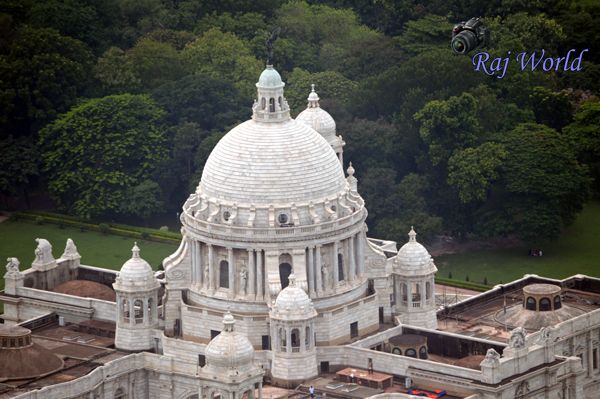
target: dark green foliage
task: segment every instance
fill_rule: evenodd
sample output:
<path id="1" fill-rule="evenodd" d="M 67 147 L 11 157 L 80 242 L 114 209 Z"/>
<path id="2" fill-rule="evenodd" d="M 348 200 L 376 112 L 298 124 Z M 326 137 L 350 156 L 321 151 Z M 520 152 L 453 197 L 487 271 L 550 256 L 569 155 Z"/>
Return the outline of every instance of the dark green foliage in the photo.
<path id="1" fill-rule="evenodd" d="M 110 231 L 111 230 L 109 225 L 105 223 L 100 223 L 98 226 L 99 231 L 103 234 L 105 235 L 109 233 Z"/>
<path id="2" fill-rule="evenodd" d="M 148 96 L 124 94 L 90 100 L 74 108 L 41 131 L 41 141 L 44 169 L 49 180 L 49 190 L 63 208 L 77 215 L 88 218 L 108 214 L 131 214 L 127 198 L 128 189 L 137 185 L 146 180 L 151 178 L 159 163 L 166 159 L 166 152 L 164 148 L 165 138 L 161 124 L 164 113 Z"/>

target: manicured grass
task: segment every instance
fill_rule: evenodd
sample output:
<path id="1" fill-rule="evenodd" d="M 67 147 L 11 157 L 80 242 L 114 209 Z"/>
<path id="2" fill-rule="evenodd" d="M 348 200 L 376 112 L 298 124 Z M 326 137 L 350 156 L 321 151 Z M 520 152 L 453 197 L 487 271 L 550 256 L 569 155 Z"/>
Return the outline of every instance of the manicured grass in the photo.
<path id="1" fill-rule="evenodd" d="M 22 270 L 29 268 L 34 258 L 34 251 L 37 245 L 34 240 L 38 237 L 47 239 L 53 245 L 53 254 L 56 259 L 63 253 L 67 238 L 72 238 L 82 258 L 81 263 L 87 265 L 119 270 L 125 261 L 131 257 L 131 252 L 135 239 L 112 235 L 104 235 L 100 233 L 76 229 L 67 227 L 62 229 L 55 225 L 47 224 L 38 225 L 27 221 L 14 221 L 8 220 L 0 224 L 0 261 L 5 261 L 7 257 L 18 257 Z M 137 240 L 141 251 L 140 255 L 156 270 L 164 258 L 174 252 L 178 246 L 169 244 L 142 240 Z M 4 281 L 2 277 L 5 272 L 3 263 L 0 267 L 0 289 L 4 288 Z"/>
<path id="2" fill-rule="evenodd" d="M 576 274 L 584 274 L 600 278 L 600 202 L 593 202 L 587 204 L 573 225 L 566 229 L 560 238 L 542 245 L 543 257 L 528 256 L 528 247 L 497 250 L 474 251 L 466 253 L 440 256 L 434 260 L 439 270 L 438 275 L 444 278 L 448 278 L 448 273 L 452 272 L 453 279 L 462 280 L 468 275 L 471 281 L 480 283 L 486 276 L 490 285 L 513 280 L 521 277 L 525 274 L 537 274 L 541 276 L 556 278 L 563 278 Z"/>

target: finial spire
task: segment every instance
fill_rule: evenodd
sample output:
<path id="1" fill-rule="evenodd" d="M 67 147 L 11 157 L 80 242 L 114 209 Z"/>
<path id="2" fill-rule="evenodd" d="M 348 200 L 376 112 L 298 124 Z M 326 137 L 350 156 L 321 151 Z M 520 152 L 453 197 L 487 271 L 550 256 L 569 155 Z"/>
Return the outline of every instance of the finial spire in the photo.
<path id="1" fill-rule="evenodd" d="M 349 176 L 353 176 L 355 172 L 355 170 L 352 165 L 352 162 L 349 162 L 349 167 L 347 168 L 347 172 Z"/>
<path id="2" fill-rule="evenodd" d="M 291 286 L 292 287 L 296 285 L 296 278 L 294 273 L 293 272 L 288 276 L 289 286 Z"/>
<path id="3" fill-rule="evenodd" d="M 409 238 L 409 242 L 416 242 L 416 237 L 417 233 L 415 231 L 413 226 L 411 226 L 411 229 L 409 233 L 408 232 Z"/>
<path id="4" fill-rule="evenodd" d="M 134 242 L 134 247 L 132 249 L 132 258 L 140 258 L 140 250 L 137 244 L 137 242 Z"/>
<path id="5" fill-rule="evenodd" d="M 314 108 L 319 107 L 319 97 L 315 90 L 315 83 L 311 84 L 311 91 L 307 99 L 308 101 L 308 108 Z"/>
<path id="6" fill-rule="evenodd" d="M 226 331 L 230 332 L 234 330 L 235 319 L 229 310 L 225 313 L 223 320 L 224 327 L 224 331 Z"/>

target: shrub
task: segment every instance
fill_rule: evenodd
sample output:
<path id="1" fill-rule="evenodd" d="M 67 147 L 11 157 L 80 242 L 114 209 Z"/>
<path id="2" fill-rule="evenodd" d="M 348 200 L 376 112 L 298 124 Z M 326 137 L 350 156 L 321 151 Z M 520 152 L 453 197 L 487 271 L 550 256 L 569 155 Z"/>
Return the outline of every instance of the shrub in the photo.
<path id="1" fill-rule="evenodd" d="M 488 285 L 488 281 L 487 276 L 484 276 L 483 283 L 484 285 Z"/>
<path id="2" fill-rule="evenodd" d="M 453 278 L 452 273 L 453 272 L 449 272 L 448 275 L 448 279 L 452 279 Z"/>
<path id="3" fill-rule="evenodd" d="M 146 239 L 150 238 L 150 234 L 148 232 L 144 231 L 140 233 L 141 238 Z"/>
<path id="4" fill-rule="evenodd" d="M 103 234 L 105 235 L 109 233 L 110 231 L 110 227 L 108 224 L 104 223 L 100 223 L 98 226 L 98 230 Z"/>
<path id="5" fill-rule="evenodd" d="M 468 282 L 470 281 L 468 274 L 467 274 L 465 278 L 465 281 Z"/>
<path id="6" fill-rule="evenodd" d="M 44 221 L 44 218 L 41 216 L 36 216 L 35 219 L 35 223 L 38 225 L 42 225 Z"/>
<path id="7" fill-rule="evenodd" d="M 163 232 L 168 232 L 169 230 L 168 226 L 162 226 L 158 229 Z"/>

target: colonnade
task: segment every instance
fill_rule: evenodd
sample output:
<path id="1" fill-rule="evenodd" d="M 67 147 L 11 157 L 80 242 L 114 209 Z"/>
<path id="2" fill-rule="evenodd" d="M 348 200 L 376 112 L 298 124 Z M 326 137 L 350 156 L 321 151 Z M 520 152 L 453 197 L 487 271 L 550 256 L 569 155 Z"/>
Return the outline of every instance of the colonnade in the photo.
<path id="1" fill-rule="evenodd" d="M 211 295 L 220 288 L 226 288 L 230 298 L 241 298 L 261 300 L 269 296 L 266 257 L 265 251 L 249 248 L 226 248 L 191 240 L 187 242 L 190 247 L 192 270 L 191 283 L 199 289 Z M 348 238 L 327 244 L 310 245 L 304 249 L 305 260 L 304 265 L 291 265 L 297 275 L 305 269 L 309 297 L 317 297 L 327 295 L 335 292 L 338 286 L 354 281 L 359 276 L 364 275 L 364 238 L 358 233 Z M 226 284 L 221 275 L 221 271 L 227 273 Z M 280 255 L 284 253 L 292 253 L 292 249 L 279 251 Z"/>
<path id="2" fill-rule="evenodd" d="M 396 306 L 404 309 L 413 308 L 422 308 L 435 306 L 435 283 L 434 276 L 428 276 L 418 280 L 401 279 L 398 275 L 393 275 L 394 285 L 394 289 Z"/>

